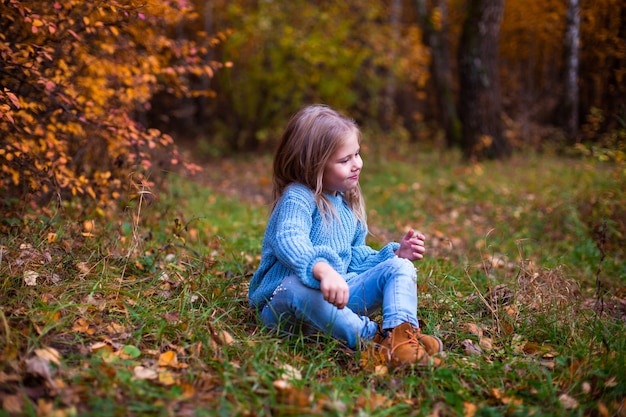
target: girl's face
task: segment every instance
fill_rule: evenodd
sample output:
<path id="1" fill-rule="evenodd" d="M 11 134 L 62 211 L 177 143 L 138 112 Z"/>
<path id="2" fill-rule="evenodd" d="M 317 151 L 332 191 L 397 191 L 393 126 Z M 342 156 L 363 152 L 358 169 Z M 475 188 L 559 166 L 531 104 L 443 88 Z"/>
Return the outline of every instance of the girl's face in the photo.
<path id="1" fill-rule="evenodd" d="M 354 188 L 358 185 L 359 175 L 363 165 L 363 162 L 360 155 L 360 146 L 356 133 L 351 133 L 328 161 L 325 166 L 323 177 L 323 188 L 325 193 L 336 195 L 339 192 L 345 192 Z"/>

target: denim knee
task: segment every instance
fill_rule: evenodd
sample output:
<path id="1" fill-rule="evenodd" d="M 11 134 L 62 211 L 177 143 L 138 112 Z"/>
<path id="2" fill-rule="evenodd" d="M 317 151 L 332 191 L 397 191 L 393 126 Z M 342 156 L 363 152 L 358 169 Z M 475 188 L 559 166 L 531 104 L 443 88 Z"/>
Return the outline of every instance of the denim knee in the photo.
<path id="1" fill-rule="evenodd" d="M 415 283 L 417 279 L 417 272 L 415 267 L 413 263 L 408 259 L 402 258 L 396 256 L 384 262 L 387 264 L 388 262 L 388 272 L 392 274 L 397 277 L 400 276 L 410 278 Z"/>

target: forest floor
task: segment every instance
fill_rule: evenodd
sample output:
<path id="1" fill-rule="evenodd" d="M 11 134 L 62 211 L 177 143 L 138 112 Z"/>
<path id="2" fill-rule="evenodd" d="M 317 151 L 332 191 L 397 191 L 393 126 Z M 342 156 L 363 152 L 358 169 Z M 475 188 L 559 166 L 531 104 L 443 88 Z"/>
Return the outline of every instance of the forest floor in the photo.
<path id="1" fill-rule="evenodd" d="M 586 161 L 540 156 L 514 158 L 506 162 L 465 165 L 446 153 L 407 152 L 377 156 L 372 151 L 363 174 L 373 246 L 399 236 L 408 224 L 417 224 L 428 237 L 428 257 L 419 263 L 420 318 L 425 332 L 440 335 L 446 347 L 438 368 L 391 370 L 378 357 L 349 350 L 323 336 L 284 338 L 263 330 L 247 303 L 247 285 L 258 264 L 271 195 L 271 155 L 198 161 L 205 169 L 192 178 L 174 173 L 153 202 L 128 201 L 121 212 L 90 211 L 77 202 L 67 202 L 49 217 L 29 215 L 15 221 L 21 226 L 0 237 L 0 416 L 221 415 L 264 416 L 289 415 L 345 416 L 376 415 L 625 415 L 626 401 L 625 369 L 626 277 L 620 242 L 619 210 L 624 199 L 624 181 L 605 168 Z M 593 234 L 596 226 L 607 222 L 611 228 L 602 235 Z M 606 258 L 601 256 L 602 236 L 606 237 Z"/>

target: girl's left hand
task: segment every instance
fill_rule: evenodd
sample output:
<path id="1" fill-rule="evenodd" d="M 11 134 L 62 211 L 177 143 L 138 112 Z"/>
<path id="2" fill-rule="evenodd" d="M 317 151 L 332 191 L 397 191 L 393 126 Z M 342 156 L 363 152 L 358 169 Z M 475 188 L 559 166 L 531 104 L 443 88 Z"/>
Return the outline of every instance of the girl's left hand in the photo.
<path id="1" fill-rule="evenodd" d="M 419 232 L 415 232 L 413 229 L 409 229 L 405 236 L 401 239 L 400 243 L 400 247 L 396 251 L 396 256 L 407 259 L 411 261 L 419 260 L 423 259 L 425 251 L 425 236 Z"/>

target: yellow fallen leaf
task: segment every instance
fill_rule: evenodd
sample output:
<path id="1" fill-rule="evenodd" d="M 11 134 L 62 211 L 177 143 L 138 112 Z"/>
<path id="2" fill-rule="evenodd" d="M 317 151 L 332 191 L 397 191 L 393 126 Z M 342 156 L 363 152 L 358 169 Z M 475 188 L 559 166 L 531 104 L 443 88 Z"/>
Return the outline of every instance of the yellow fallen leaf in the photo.
<path id="1" fill-rule="evenodd" d="M 171 386 L 169 385 L 174 385 L 176 382 L 173 374 L 169 371 L 165 371 L 158 374 L 158 380 L 162 385 Z"/>
<path id="2" fill-rule="evenodd" d="M 90 233 L 94 231 L 95 227 L 95 220 L 85 220 L 83 223 L 83 229 L 85 233 Z"/>
<path id="3" fill-rule="evenodd" d="M 94 333 L 96 329 L 90 328 L 90 323 L 86 320 L 83 318 L 78 318 L 74 323 L 72 329 L 74 332 L 90 334 L 90 335 Z"/>
<path id="4" fill-rule="evenodd" d="M 464 417 L 474 417 L 474 414 L 475 416 L 477 410 L 477 406 L 475 404 L 467 402 L 464 402 L 463 405 L 464 413 Z"/>
<path id="5" fill-rule="evenodd" d="M 167 367 L 178 368 L 178 361 L 177 357 L 176 352 L 170 350 L 163 353 L 159 356 L 158 362 L 158 366 L 163 367 Z"/>

